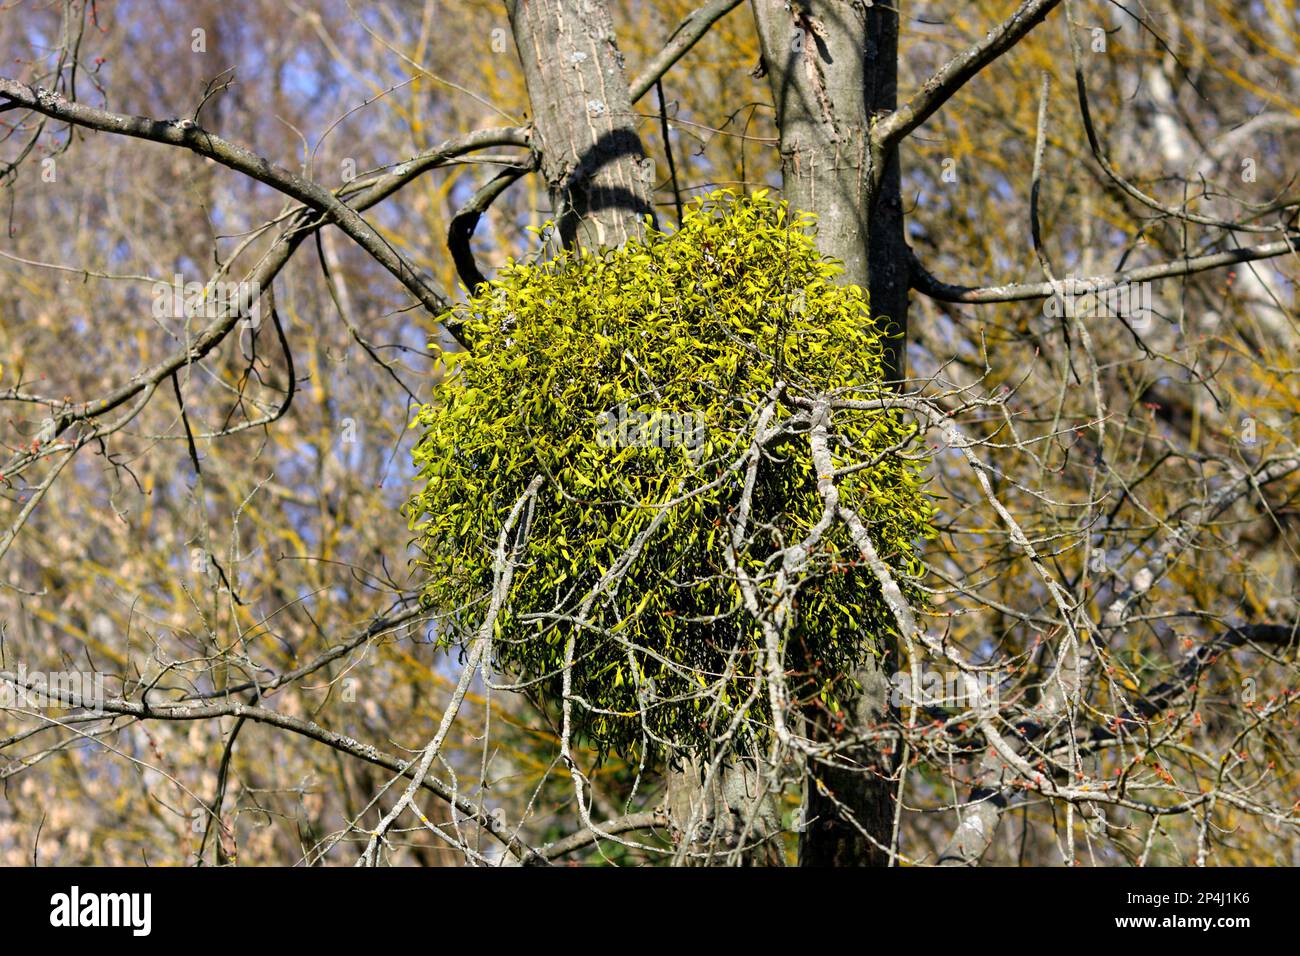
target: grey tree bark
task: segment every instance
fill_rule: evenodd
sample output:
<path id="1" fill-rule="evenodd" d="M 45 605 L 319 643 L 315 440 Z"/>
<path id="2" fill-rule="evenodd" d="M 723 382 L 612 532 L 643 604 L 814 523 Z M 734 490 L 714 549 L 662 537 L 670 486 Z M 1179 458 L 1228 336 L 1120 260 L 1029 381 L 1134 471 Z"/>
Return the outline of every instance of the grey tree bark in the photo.
<path id="1" fill-rule="evenodd" d="M 509 0 L 507 7 L 528 90 L 542 174 L 547 181 L 563 244 L 595 249 L 616 247 L 643 234 L 646 215 L 652 215 L 652 169 L 636 130 L 631 93 L 607 8 L 601 0 Z M 672 828 L 680 844 L 678 861 L 685 864 L 722 862 L 781 863 L 774 838 L 780 831 L 780 811 L 754 767 L 743 762 L 729 761 L 709 775 L 706 762 L 694 757 L 669 772 L 667 801 Z"/>
<path id="2" fill-rule="evenodd" d="M 764 61 L 777 114 L 785 197 L 792 207 L 818 215 L 817 242 L 822 253 L 844 262 L 843 281 L 868 288 L 873 315 L 887 316 L 893 326 L 886 362 L 891 379 L 903 378 L 909 282 L 907 247 L 904 240 L 897 148 L 881 148 L 871 136 L 875 119 L 897 107 L 898 6 L 868 5 L 856 0 L 808 0 L 791 4 L 781 0 L 752 0 Z M 837 758 L 809 766 L 799 857 L 803 865 L 881 865 L 888 859 L 894 808 L 890 756 L 879 746 L 868 742 L 838 748 Z M 863 666 L 855 675 L 863 690 L 851 704 L 852 713 L 842 722 L 825 713 L 809 714 L 811 736 L 825 743 L 837 737 L 836 726 L 861 734 L 880 724 L 887 714 L 889 686 L 885 659 Z"/>
<path id="3" fill-rule="evenodd" d="M 783 0 L 752 0 L 766 71 L 777 113 L 785 197 L 792 207 L 818 215 L 817 243 L 822 253 L 844 262 L 843 281 L 869 289 L 873 315 L 887 316 L 894 326 L 889 364 L 893 377 L 902 377 L 909 281 L 896 149 L 883 149 L 872 141 L 871 131 L 876 118 L 897 109 L 898 5 L 870 5 L 857 0 L 808 0 L 790 5 Z"/>
<path id="4" fill-rule="evenodd" d="M 653 171 L 637 134 L 628 83 L 608 11 L 601 0 L 509 0 L 507 7 L 532 109 L 543 175 L 548 185 L 563 243 L 596 249 L 616 247 L 641 234 L 644 217 L 653 214 L 650 179 Z"/>

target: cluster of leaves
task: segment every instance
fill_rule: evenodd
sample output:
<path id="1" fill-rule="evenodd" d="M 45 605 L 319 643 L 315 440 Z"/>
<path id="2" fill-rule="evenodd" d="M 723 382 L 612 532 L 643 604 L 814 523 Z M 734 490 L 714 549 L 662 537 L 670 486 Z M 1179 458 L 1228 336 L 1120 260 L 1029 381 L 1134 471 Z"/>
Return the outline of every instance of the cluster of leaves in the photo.
<path id="1" fill-rule="evenodd" d="M 731 529 L 759 411 L 780 391 L 773 423 L 790 422 L 800 397 L 829 393 L 868 397 L 882 390 L 881 324 L 871 318 L 863 289 L 835 284 L 839 266 L 820 257 L 808 231 L 813 222 L 759 192 L 746 199 L 721 191 L 692 204 L 672 235 L 650 230 L 644 239 L 605 253 L 565 252 L 547 263 L 511 263 L 448 318 L 461 323 L 469 349 L 440 356 L 448 371 L 437 400 L 421 409 L 413 425 L 423 431 L 413 455 L 424 487 L 407 506 L 427 577 L 424 599 L 447 617 L 442 640 L 455 645 L 481 621 L 502 524 L 535 476 L 543 480 L 508 602 L 495 624 L 494 666 L 534 688 L 544 702 L 556 704 L 571 643 L 575 728 L 603 753 L 633 754 L 700 745 L 740 719 L 744 746 L 761 743 L 769 713 L 761 684 L 763 639 L 728 565 Z M 828 535 L 808 563 L 792 626 L 783 635 L 788 670 L 798 695 L 834 705 L 851 673 L 893 628 L 877 584 L 841 528 Z M 863 514 L 878 549 L 914 598 L 919 568 L 914 548 L 930 530 L 931 508 L 922 488 L 923 463 L 890 450 L 907 443 L 913 429 L 894 412 L 854 410 L 833 417 L 837 462 L 874 462 L 839 478 L 842 496 Z M 748 534 L 735 558 L 772 600 L 773 554 L 804 537 L 823 512 L 806 435 L 793 428 L 768 445 L 753 493 Z M 678 440 L 650 441 L 646 430 L 610 428 L 611 421 L 649 421 L 651 429 L 689 415 L 701 430 L 659 431 Z"/>

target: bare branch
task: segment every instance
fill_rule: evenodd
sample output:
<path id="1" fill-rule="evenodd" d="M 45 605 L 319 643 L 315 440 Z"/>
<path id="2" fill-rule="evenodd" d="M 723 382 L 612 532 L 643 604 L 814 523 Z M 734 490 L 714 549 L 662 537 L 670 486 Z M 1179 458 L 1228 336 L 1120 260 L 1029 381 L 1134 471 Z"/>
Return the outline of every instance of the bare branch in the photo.
<path id="1" fill-rule="evenodd" d="M 909 101 L 875 125 L 872 132 L 873 142 L 881 148 L 892 146 L 920 126 L 970 80 L 999 57 L 1015 46 L 1059 4 L 1062 0 L 1026 0 L 1011 16 L 989 32 L 983 40 L 954 57 L 926 82 Z"/>

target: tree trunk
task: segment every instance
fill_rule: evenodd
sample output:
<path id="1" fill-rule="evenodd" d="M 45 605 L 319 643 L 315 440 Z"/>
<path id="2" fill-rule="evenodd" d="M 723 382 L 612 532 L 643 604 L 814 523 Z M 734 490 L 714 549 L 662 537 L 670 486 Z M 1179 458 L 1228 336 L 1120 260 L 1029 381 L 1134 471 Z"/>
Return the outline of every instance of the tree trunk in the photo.
<path id="1" fill-rule="evenodd" d="M 888 7 L 839 0 L 752 0 L 779 128 L 785 198 L 796 209 L 817 214 L 819 251 L 844 262 L 843 281 L 869 289 L 872 315 L 887 316 L 893 329 L 886 361 L 890 379 L 903 378 L 909 282 L 897 152 L 881 153 L 871 142 L 871 127 L 876 118 L 897 108 L 898 4 Z M 841 748 L 834 766 L 826 761 L 809 767 L 800 850 L 801 865 L 880 865 L 888 860 L 894 805 L 889 756 L 877 745 L 864 744 Z M 855 674 L 863 689 L 852 703 L 844 724 L 860 733 L 881 723 L 887 712 L 889 687 L 886 662 L 871 662 Z M 831 714 L 809 714 L 810 730 L 816 740 L 834 740 L 838 721 Z"/>
<path id="2" fill-rule="evenodd" d="M 870 129 L 874 119 L 897 108 L 898 9 L 841 0 L 819 0 L 789 4 L 782 0 L 753 0 L 765 65 L 777 114 L 785 196 L 792 207 L 818 215 L 817 243 L 822 253 L 844 262 L 843 281 L 869 289 L 873 315 L 889 317 L 894 328 L 890 371 L 900 379 L 904 368 L 902 350 L 906 332 L 909 281 L 900 187 L 900 172 L 896 150 L 882 156 L 871 146 Z"/>
<path id="3" fill-rule="evenodd" d="M 593 249 L 617 247 L 642 234 L 645 216 L 653 215 L 651 169 L 636 130 L 628 83 L 608 11 L 601 0 L 509 0 L 507 7 L 527 87 L 541 159 L 541 171 L 546 180 L 563 243 Z"/>
<path id="4" fill-rule="evenodd" d="M 675 862 L 681 865 L 698 866 L 733 864 L 748 866 L 784 865 L 784 850 L 780 839 L 781 827 L 780 811 L 774 794 L 766 793 L 760 769 L 751 758 L 733 760 L 720 768 L 706 784 L 707 763 L 696 756 L 685 761 L 681 768 L 669 771 L 667 801 L 669 817 L 678 836 L 678 854 Z"/>
<path id="5" fill-rule="evenodd" d="M 652 214 L 652 168 L 637 133 L 629 88 L 607 8 L 601 0 L 509 0 L 507 7 L 528 90 L 541 164 L 564 245 L 596 249 L 616 247 L 644 233 L 645 216 Z M 703 787 L 699 759 L 689 759 L 681 769 L 668 771 L 668 803 L 674 831 L 684 851 L 679 858 L 683 863 L 738 862 L 780 863 L 780 815 L 774 796 L 763 791 L 761 778 L 751 763 L 734 761 L 723 766 L 708 789 Z M 736 852 L 742 838 L 748 850 Z"/>

